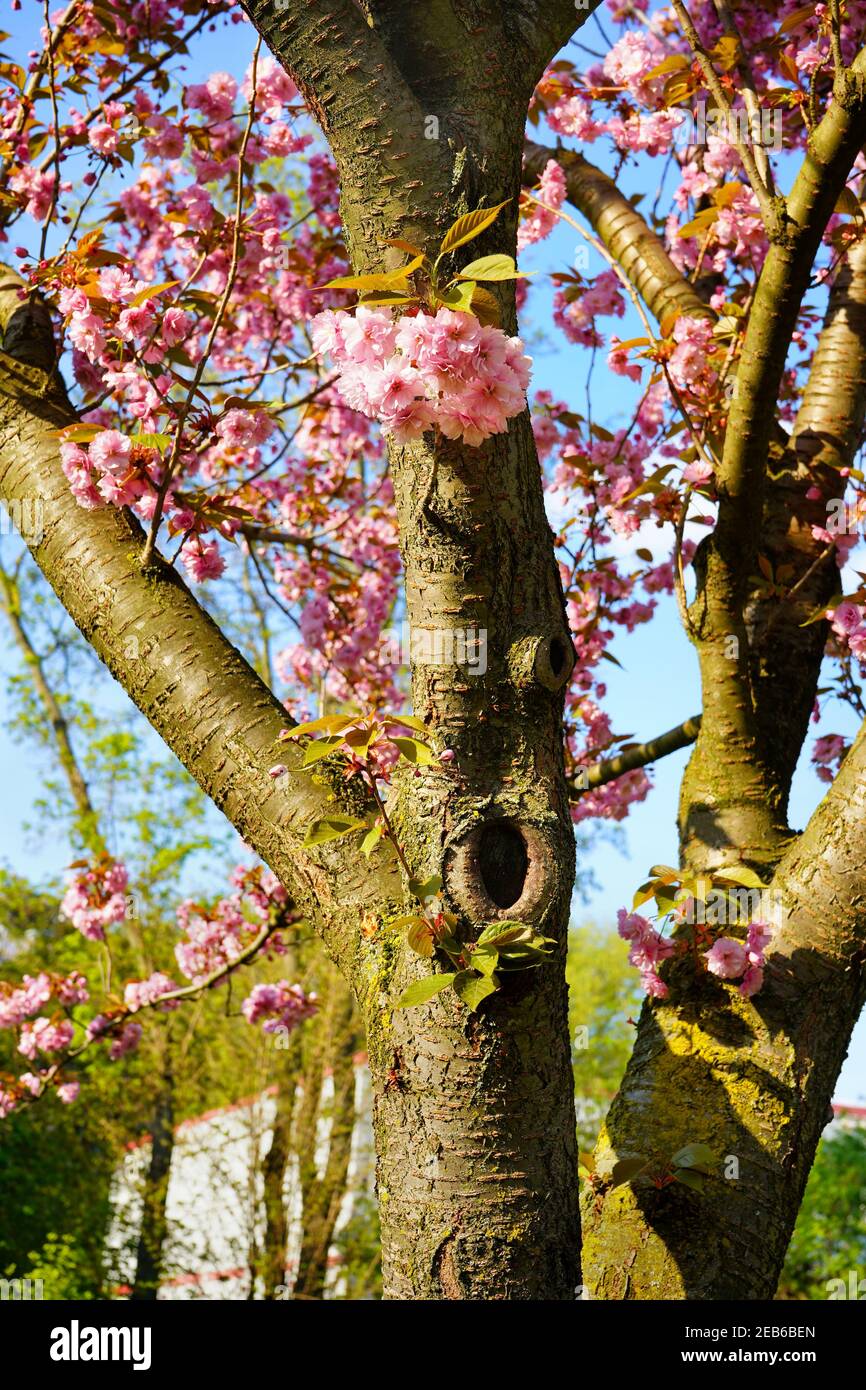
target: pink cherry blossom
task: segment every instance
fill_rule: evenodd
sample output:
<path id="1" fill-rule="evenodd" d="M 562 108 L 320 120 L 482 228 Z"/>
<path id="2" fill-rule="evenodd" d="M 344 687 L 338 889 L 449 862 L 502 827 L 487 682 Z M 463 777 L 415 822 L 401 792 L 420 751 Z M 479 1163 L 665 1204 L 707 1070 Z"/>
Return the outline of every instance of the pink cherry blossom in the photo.
<path id="1" fill-rule="evenodd" d="M 731 938 L 720 937 L 705 955 L 708 971 L 722 979 L 731 979 L 742 975 L 746 968 L 748 961 L 746 950 L 741 943 Z"/>
<path id="2" fill-rule="evenodd" d="M 181 552 L 181 560 L 190 578 L 198 583 L 221 577 L 225 568 L 225 562 L 219 551 L 219 547 L 216 541 L 202 542 L 197 536 L 185 544 Z"/>
<path id="3" fill-rule="evenodd" d="M 300 985 L 282 981 L 276 984 L 257 984 L 242 1005 L 242 1011 L 250 1024 L 255 1024 L 264 1018 L 263 1031 L 269 1033 L 291 1031 L 307 1018 L 312 1016 L 319 1010 L 316 994 L 306 994 Z"/>

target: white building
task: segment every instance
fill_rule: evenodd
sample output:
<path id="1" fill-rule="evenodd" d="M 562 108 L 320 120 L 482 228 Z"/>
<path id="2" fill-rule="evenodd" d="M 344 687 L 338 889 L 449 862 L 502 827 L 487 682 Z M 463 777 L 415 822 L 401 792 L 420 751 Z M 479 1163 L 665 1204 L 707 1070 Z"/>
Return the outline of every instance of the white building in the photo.
<path id="1" fill-rule="evenodd" d="M 161 1299 L 237 1300 L 250 1298 L 250 1267 L 261 1250 L 265 1232 L 262 1162 L 270 1146 L 276 1109 L 275 1086 L 264 1092 L 183 1122 L 176 1127 L 169 1176 L 166 1213 L 168 1232 L 163 1254 L 164 1280 L 157 1295 Z M 106 1248 L 119 1296 L 129 1293 L 134 1278 L 136 1243 L 142 1217 L 144 1183 L 150 1160 L 150 1135 L 129 1145 L 111 1186 L 112 1217 Z M 345 1228 L 359 1195 L 372 1192 L 374 1165 L 369 1071 L 361 1058 L 356 1061 L 356 1123 L 353 1135 L 347 1185 L 335 1231 Z M 289 1230 L 287 1257 L 287 1276 L 292 1279 L 301 1242 L 301 1190 L 296 1158 L 292 1155 L 285 1171 L 284 1192 Z M 330 1121 L 320 1119 L 316 1162 L 321 1176 L 328 1158 Z M 332 1246 L 326 1298 L 340 1295 L 340 1258 Z M 324 1112 L 333 1090 L 331 1077 L 326 1077 L 323 1094 Z M 262 1297 L 260 1286 L 251 1296 Z"/>

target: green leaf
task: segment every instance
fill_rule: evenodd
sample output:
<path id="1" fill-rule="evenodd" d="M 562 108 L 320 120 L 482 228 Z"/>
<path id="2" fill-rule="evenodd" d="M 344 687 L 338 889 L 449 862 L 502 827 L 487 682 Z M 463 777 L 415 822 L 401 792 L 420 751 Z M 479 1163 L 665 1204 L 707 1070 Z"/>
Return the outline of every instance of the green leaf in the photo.
<path id="1" fill-rule="evenodd" d="M 540 966 L 545 961 L 556 944 L 555 940 L 543 936 L 530 925 L 512 921 L 491 924 L 483 930 L 475 946 L 483 949 L 486 957 L 488 951 L 494 952 L 498 957 L 497 969 L 512 971 Z M 476 953 L 473 953 L 472 962 L 476 965 Z"/>
<path id="2" fill-rule="evenodd" d="M 666 75 L 674 71 L 683 70 L 690 68 L 689 59 L 684 54 L 672 54 L 646 73 L 643 80 L 647 81 L 662 75 Z"/>
<path id="3" fill-rule="evenodd" d="M 536 968 L 542 965 L 549 957 L 549 951 L 533 947 L 525 947 L 518 946 L 504 948 L 499 954 L 499 969 L 505 972 L 512 972 L 524 969 Z"/>
<path id="4" fill-rule="evenodd" d="M 477 946 L 471 953 L 471 966 L 485 976 L 492 976 L 498 967 L 499 955 L 495 948 L 489 945 Z"/>
<path id="5" fill-rule="evenodd" d="M 419 914 L 405 914 L 391 919 L 388 923 L 389 928 L 396 930 L 417 923 L 426 921 L 426 919 Z"/>
<path id="6" fill-rule="evenodd" d="M 481 323 L 486 326 L 499 326 L 500 320 L 500 313 L 498 301 L 492 293 L 481 286 L 476 286 L 472 298 L 472 311 Z"/>
<path id="7" fill-rule="evenodd" d="M 649 1160 L 641 1157 L 633 1157 L 619 1160 L 614 1166 L 611 1172 L 611 1188 L 630 1182 L 647 1168 Z"/>
<path id="8" fill-rule="evenodd" d="M 304 847 L 313 847 L 343 836 L 366 825 L 365 821 L 347 817 L 333 816 L 316 821 L 311 827 L 304 840 Z"/>
<path id="9" fill-rule="evenodd" d="M 534 933 L 534 928 L 524 923 L 511 920 L 506 920 L 490 924 L 484 928 L 478 938 L 478 945 L 496 942 L 496 949 L 501 949 L 502 945 L 522 940 L 529 941 Z"/>
<path id="10" fill-rule="evenodd" d="M 424 255 L 422 249 L 405 240 L 398 238 L 384 239 L 383 244 L 394 247 L 403 251 L 411 256 Z"/>
<path id="11" fill-rule="evenodd" d="M 514 260 L 510 255 L 500 254 L 493 254 L 476 259 L 469 264 L 459 273 L 457 278 L 461 280 L 492 282 L 514 280 L 520 278 L 526 278 L 526 273 L 518 271 Z"/>
<path id="12" fill-rule="evenodd" d="M 435 755 L 428 745 L 417 739 L 411 738 L 393 737 L 391 740 L 398 749 L 401 755 L 410 763 L 414 765 L 428 766 L 433 764 L 437 761 Z"/>
<path id="13" fill-rule="evenodd" d="M 442 888 L 442 880 L 441 875 L 433 874 L 426 880 L 411 879 L 409 883 L 409 891 L 416 897 L 421 900 L 436 896 Z"/>
<path id="14" fill-rule="evenodd" d="M 408 986 L 395 1006 L 396 1009 L 413 1007 L 424 1003 L 453 984 L 456 978 L 455 973 L 443 973 L 427 977 Z"/>
<path id="15" fill-rule="evenodd" d="M 408 304 L 415 304 L 419 302 L 416 296 L 393 293 L 376 293 L 369 295 L 360 294 L 359 303 L 367 307 L 375 307 L 382 306 L 391 307 Z"/>
<path id="16" fill-rule="evenodd" d="M 166 290 L 172 288 L 181 283 L 179 280 L 171 280 L 153 285 L 142 290 L 135 295 L 130 302 L 130 307 L 137 307 L 147 301 L 148 299 L 155 298 Z"/>
<path id="17" fill-rule="evenodd" d="M 342 744 L 342 738 L 338 736 L 331 736 L 320 740 L 314 740 L 305 748 L 302 767 L 306 767 L 332 754 Z"/>
<path id="18" fill-rule="evenodd" d="M 172 443 L 172 436 L 162 433 L 142 432 L 131 436 L 132 443 L 143 448 L 156 449 L 162 456 Z"/>
<path id="19" fill-rule="evenodd" d="M 672 884 L 681 880 L 682 875 L 680 870 L 666 865 L 661 864 L 650 867 L 649 873 L 651 878 L 659 879 L 666 884 Z"/>
<path id="20" fill-rule="evenodd" d="M 668 463 L 658 468 L 641 484 L 621 500 L 618 505 L 622 505 L 646 493 L 657 494 L 663 490 L 662 481 L 668 472 L 675 466 Z"/>
<path id="21" fill-rule="evenodd" d="M 716 206 L 699 211 L 696 217 L 678 229 L 677 235 L 681 238 L 685 238 L 702 235 L 718 220 L 719 210 Z"/>
<path id="22" fill-rule="evenodd" d="M 579 1153 L 579 1172 L 580 1176 L 588 1178 L 594 1174 L 595 1162 L 593 1153 L 587 1151 Z"/>
<path id="23" fill-rule="evenodd" d="M 721 882 L 733 882 L 748 888 L 763 889 L 764 885 L 756 873 L 747 867 L 739 866 L 731 868 L 727 867 L 718 871 L 714 875 L 715 880 Z"/>
<path id="24" fill-rule="evenodd" d="M 64 441 L 72 441 L 80 443 L 87 443 L 101 433 L 104 427 L 100 425 L 78 424 L 53 431 L 47 432 L 51 437 L 59 438 Z"/>
<path id="25" fill-rule="evenodd" d="M 671 1167 L 681 1169 L 695 1169 L 705 1172 L 712 1173 L 716 1165 L 717 1160 L 713 1152 L 705 1143 L 689 1143 L 674 1154 L 671 1160 Z"/>
<path id="26" fill-rule="evenodd" d="M 454 222 L 445 235 L 440 246 L 440 256 L 445 254 L 474 239 L 490 226 L 511 199 L 507 199 L 492 208 L 479 209 L 461 216 Z"/>
<path id="27" fill-rule="evenodd" d="M 659 889 L 656 893 L 655 897 L 659 915 L 664 916 L 674 911 L 677 905 L 679 896 L 679 890 L 665 890 Z"/>
<path id="28" fill-rule="evenodd" d="M 413 729 L 420 733 L 424 734 L 427 732 L 427 728 L 423 721 L 411 715 L 402 715 L 400 716 L 390 716 L 383 721 L 383 726 L 386 732 L 402 728 Z"/>
<path id="29" fill-rule="evenodd" d="M 432 958 L 435 948 L 431 926 L 425 918 L 419 918 L 410 926 L 407 936 L 407 943 L 415 953 L 425 958 Z"/>
<path id="30" fill-rule="evenodd" d="M 361 846 L 361 850 L 365 857 L 369 857 L 383 835 L 383 829 L 379 826 L 375 824 L 369 831 L 362 842 Z"/>
<path id="31" fill-rule="evenodd" d="M 281 737 L 293 738 L 323 731 L 334 733 L 338 732 L 355 723 L 356 719 L 352 716 L 337 715 L 325 717 L 297 725 Z"/>
<path id="32" fill-rule="evenodd" d="M 477 287 L 473 280 L 465 283 L 452 286 L 437 295 L 437 302 L 455 311 L 471 313 L 474 293 Z"/>
<path id="33" fill-rule="evenodd" d="M 369 292 L 394 290 L 398 291 L 409 290 L 408 277 L 421 266 L 425 256 L 419 255 L 404 266 L 394 271 L 355 276 L 338 277 L 318 288 L 337 289 L 355 289 L 361 292 Z"/>
<path id="34" fill-rule="evenodd" d="M 705 1189 L 705 1179 L 701 1172 L 688 1170 L 678 1170 L 673 1173 L 674 1180 L 702 1193 Z"/>
<path id="35" fill-rule="evenodd" d="M 459 972 L 453 979 L 454 989 L 463 1002 L 471 1012 L 476 1010 L 482 1001 L 497 989 L 497 984 L 495 976 L 484 976 L 477 974 L 472 970 L 465 970 Z"/>

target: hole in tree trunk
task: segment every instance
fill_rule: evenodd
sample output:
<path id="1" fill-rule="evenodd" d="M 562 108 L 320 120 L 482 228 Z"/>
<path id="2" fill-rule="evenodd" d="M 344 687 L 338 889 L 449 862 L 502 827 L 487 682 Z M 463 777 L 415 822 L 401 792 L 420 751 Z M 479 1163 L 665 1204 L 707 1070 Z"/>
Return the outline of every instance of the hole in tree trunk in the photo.
<path id="1" fill-rule="evenodd" d="M 493 822 L 482 828 L 478 848 L 478 865 L 483 885 L 491 900 L 501 909 L 507 909 L 519 900 L 522 895 L 526 879 L 529 860 L 525 841 L 518 828 L 506 822 Z"/>
<path id="2" fill-rule="evenodd" d="M 554 676 L 559 677 L 562 673 L 566 665 L 567 655 L 565 645 L 559 638 L 553 638 L 550 643 L 549 650 L 549 656 L 550 666 Z"/>

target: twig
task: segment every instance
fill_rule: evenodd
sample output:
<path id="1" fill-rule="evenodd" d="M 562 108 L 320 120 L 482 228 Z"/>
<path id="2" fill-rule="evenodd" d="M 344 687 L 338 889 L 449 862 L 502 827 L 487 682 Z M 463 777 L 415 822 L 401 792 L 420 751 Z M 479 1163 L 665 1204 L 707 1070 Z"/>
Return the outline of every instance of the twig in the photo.
<path id="1" fill-rule="evenodd" d="M 713 65 L 710 55 L 702 43 L 688 10 L 682 0 L 672 0 L 672 6 L 681 23 L 685 35 L 704 76 L 707 87 L 720 110 L 726 115 L 730 138 L 737 130 L 736 117 Z M 733 141 L 761 210 L 768 235 L 771 240 L 778 240 L 784 231 L 785 214 L 778 200 L 759 172 L 752 148 L 737 137 Z"/>
<path id="2" fill-rule="evenodd" d="M 173 478 L 181 448 L 184 427 L 194 398 L 199 388 L 215 339 L 223 320 L 236 281 L 239 264 L 244 184 L 244 159 L 255 119 L 257 66 L 261 43 L 259 35 L 254 49 L 251 71 L 251 91 L 248 115 L 238 155 L 238 166 L 236 190 L 236 210 L 233 234 L 231 263 L 225 286 L 213 320 L 206 344 L 180 412 L 171 454 L 158 492 L 152 520 L 142 557 L 142 567 L 146 567 L 152 559 L 168 489 Z"/>

